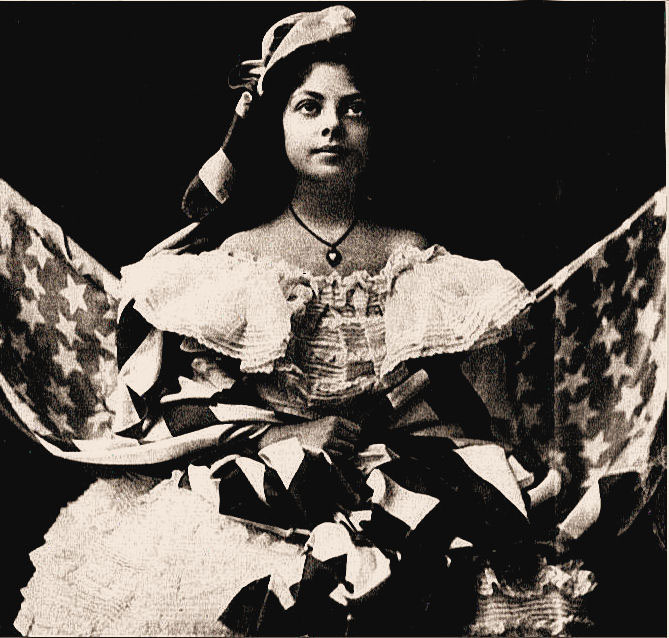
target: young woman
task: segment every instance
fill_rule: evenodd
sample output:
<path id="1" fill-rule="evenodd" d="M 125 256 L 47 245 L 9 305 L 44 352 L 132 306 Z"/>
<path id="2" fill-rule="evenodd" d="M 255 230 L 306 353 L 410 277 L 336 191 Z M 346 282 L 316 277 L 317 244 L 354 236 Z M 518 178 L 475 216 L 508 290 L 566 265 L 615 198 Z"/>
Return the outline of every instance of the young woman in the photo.
<path id="1" fill-rule="evenodd" d="M 171 437 L 213 444 L 202 457 L 172 460 L 172 477 L 164 480 L 133 474 L 98 481 L 76 502 L 66 508 L 32 558 L 37 571 L 27 588 L 17 627 L 24 633 L 81 635 L 266 633 L 295 635 L 329 633 L 451 633 L 465 630 L 476 593 L 471 575 L 463 579 L 445 554 L 459 544 L 482 550 L 518 543 L 528 536 L 524 500 L 501 447 L 485 442 L 492 437 L 487 409 L 460 371 L 458 353 L 499 337 L 512 317 L 532 298 L 519 280 L 496 262 L 479 262 L 454 255 L 412 230 L 408 211 L 405 225 L 391 225 L 375 202 L 373 189 L 383 187 L 386 136 L 375 126 L 383 104 L 355 32 L 355 15 L 344 6 L 290 16 L 273 27 L 263 39 L 263 60 L 242 66 L 246 88 L 255 89 L 248 115 L 190 188 L 187 205 L 211 213 L 205 220 L 154 249 L 143 261 L 123 269 L 125 297 L 119 333 L 122 390 L 117 398 L 117 432 L 145 443 Z M 305 528 L 306 557 L 299 543 L 286 542 L 280 529 Z M 233 216 L 241 217 L 247 229 L 227 235 Z M 250 526 L 228 515 L 275 527 Z"/>

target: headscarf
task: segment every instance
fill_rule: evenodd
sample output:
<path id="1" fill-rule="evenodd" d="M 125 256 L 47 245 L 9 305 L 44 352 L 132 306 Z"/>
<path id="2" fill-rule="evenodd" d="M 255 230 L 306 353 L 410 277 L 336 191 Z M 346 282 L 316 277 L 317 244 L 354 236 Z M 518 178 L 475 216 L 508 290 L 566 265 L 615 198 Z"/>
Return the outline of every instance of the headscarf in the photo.
<path id="1" fill-rule="evenodd" d="M 342 5 L 337 5 L 315 12 L 301 12 L 287 17 L 274 24 L 263 37 L 261 58 L 244 61 L 234 68 L 229 77 L 230 88 L 245 88 L 262 95 L 264 77 L 278 62 L 288 57 L 301 48 L 322 42 L 326 42 L 340 36 L 352 33 L 355 29 L 356 16 L 350 9 Z"/>

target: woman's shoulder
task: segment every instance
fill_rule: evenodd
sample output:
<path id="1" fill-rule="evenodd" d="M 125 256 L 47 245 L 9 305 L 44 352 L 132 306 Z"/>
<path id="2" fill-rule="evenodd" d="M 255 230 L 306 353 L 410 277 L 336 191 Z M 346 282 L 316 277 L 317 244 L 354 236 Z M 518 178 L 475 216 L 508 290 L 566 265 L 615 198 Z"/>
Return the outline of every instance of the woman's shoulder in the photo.
<path id="1" fill-rule="evenodd" d="M 219 247 L 219 250 L 239 251 L 252 252 L 257 243 L 257 229 L 251 229 L 238 232 L 226 238 Z"/>
<path id="2" fill-rule="evenodd" d="M 422 250 L 428 248 L 431 244 L 425 235 L 417 231 L 400 228 L 393 228 L 389 230 L 388 245 L 391 252 L 396 249 L 403 246 L 415 247 Z"/>
<path id="3" fill-rule="evenodd" d="M 369 240 L 385 247 L 388 256 L 401 247 L 412 247 L 420 249 L 426 249 L 431 245 L 427 237 L 420 232 L 406 228 L 393 226 L 386 226 L 374 222 L 364 221 L 365 230 L 369 237 Z"/>
<path id="4" fill-rule="evenodd" d="M 281 219 L 274 219 L 274 220 L 261 224 L 252 228 L 241 231 L 229 236 L 220 244 L 219 249 L 225 251 L 237 251 L 249 253 L 255 255 L 262 255 L 266 253 L 271 253 L 271 249 L 279 238 L 280 240 L 285 233 L 281 233 Z"/>

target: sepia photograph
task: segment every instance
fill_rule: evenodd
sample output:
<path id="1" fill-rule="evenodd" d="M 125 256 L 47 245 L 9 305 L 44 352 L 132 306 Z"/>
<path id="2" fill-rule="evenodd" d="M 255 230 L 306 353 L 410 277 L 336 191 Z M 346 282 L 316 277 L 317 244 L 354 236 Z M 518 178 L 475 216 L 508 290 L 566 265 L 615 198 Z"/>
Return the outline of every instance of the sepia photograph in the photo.
<path id="1" fill-rule="evenodd" d="M 296 2 L 292 1 L 0 2 L 0 448 L 5 472 L 1 636 L 663 636 L 667 634 L 666 471 L 667 367 L 666 316 L 666 5 L 662 2 Z"/>

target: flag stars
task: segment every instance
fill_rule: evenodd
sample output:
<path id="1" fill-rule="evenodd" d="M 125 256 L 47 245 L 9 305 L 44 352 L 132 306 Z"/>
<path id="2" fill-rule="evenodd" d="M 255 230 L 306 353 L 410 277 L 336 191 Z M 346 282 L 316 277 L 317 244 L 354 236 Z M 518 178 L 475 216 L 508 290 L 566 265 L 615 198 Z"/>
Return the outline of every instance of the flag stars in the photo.
<path id="1" fill-rule="evenodd" d="M 573 354 L 576 348 L 576 342 L 575 335 L 566 336 L 562 335 L 560 342 L 560 345 L 557 353 L 558 357 L 564 358 L 567 362 L 570 361 Z"/>
<path id="2" fill-rule="evenodd" d="M 579 388 L 589 383 L 588 377 L 583 374 L 585 364 L 582 364 L 578 369 L 575 374 L 570 375 L 569 386 L 575 391 Z"/>
<path id="3" fill-rule="evenodd" d="M 605 344 L 608 353 L 612 352 L 613 345 L 621 339 L 622 339 L 622 335 L 618 331 L 613 323 L 609 322 L 608 318 L 603 318 L 602 323 L 602 334 L 600 338 L 600 341 Z"/>
<path id="4" fill-rule="evenodd" d="M 86 283 L 77 284 L 72 276 L 68 272 L 67 277 L 67 286 L 59 293 L 68 300 L 70 315 L 73 316 L 77 309 L 81 308 L 84 312 L 87 311 L 87 305 L 84 298 L 84 294 L 87 288 Z"/>
<path id="5" fill-rule="evenodd" d="M 101 410 L 88 417 L 86 424 L 89 431 L 88 438 L 101 438 L 109 436 L 112 431 L 112 417 L 111 413 L 105 410 Z"/>
<path id="6" fill-rule="evenodd" d="M 533 389 L 533 385 L 530 377 L 522 373 L 518 373 L 516 388 L 518 394 L 521 395 L 527 391 L 531 391 Z"/>
<path id="7" fill-rule="evenodd" d="M 39 320 L 43 317 L 42 316 L 39 310 L 37 299 L 29 300 L 23 298 L 21 301 L 21 308 L 16 318 L 26 323 L 31 328 L 38 323 L 44 323 Z"/>
<path id="8" fill-rule="evenodd" d="M 607 288 L 603 288 L 600 294 L 596 300 L 593 304 L 593 306 L 596 310 L 597 316 L 601 316 L 604 308 L 612 302 L 612 297 L 615 286 L 615 283 L 611 283 Z"/>
<path id="9" fill-rule="evenodd" d="M 62 368 L 64 377 L 68 378 L 72 372 L 81 368 L 76 358 L 76 352 L 65 347 L 61 343 L 57 343 L 58 352 L 54 357 L 54 361 L 58 363 Z"/>
<path id="10" fill-rule="evenodd" d="M 604 256 L 604 251 L 600 250 L 595 257 L 591 260 L 589 264 L 592 271 L 593 282 L 596 282 L 599 275 L 599 271 L 610 266 L 609 265 Z"/>
<path id="11" fill-rule="evenodd" d="M 627 294 L 631 290 L 637 279 L 637 272 L 635 267 L 628 274 L 624 283 L 621 290 L 622 294 Z"/>
<path id="12" fill-rule="evenodd" d="M 75 409 L 75 405 L 72 401 L 67 390 L 67 386 L 62 386 L 57 383 L 53 377 L 50 377 L 48 385 L 46 387 L 47 392 L 53 396 L 57 403 L 65 406 L 69 409 Z"/>
<path id="13" fill-rule="evenodd" d="M 633 301 L 637 301 L 639 297 L 639 294 L 642 288 L 646 284 L 646 280 L 643 278 L 637 278 L 632 285 L 630 290 L 630 294 L 633 300 Z"/>
<path id="14" fill-rule="evenodd" d="M 641 229 L 640 229 L 637 235 L 633 236 L 631 233 L 626 237 L 626 241 L 628 245 L 629 249 L 629 255 L 630 257 L 636 254 L 643 238 L 643 233 Z"/>
<path id="15" fill-rule="evenodd" d="M 589 404 L 590 394 L 587 394 L 581 401 L 570 404 L 570 415 L 576 419 L 578 424 L 582 431 L 586 430 L 589 421 L 599 415 L 599 411 L 592 409 Z"/>
<path id="16" fill-rule="evenodd" d="M 620 355 L 610 354 L 610 361 L 609 365 L 605 371 L 603 376 L 611 377 L 614 387 L 618 387 L 622 379 L 634 376 L 634 370 L 625 363 L 626 355 L 626 351 L 623 351 Z"/>
<path id="17" fill-rule="evenodd" d="M 108 335 L 104 335 L 95 328 L 95 334 L 99 336 L 99 339 L 102 350 L 107 351 L 113 356 L 116 357 L 112 353 L 116 353 L 116 331 L 112 330 Z"/>
<path id="18" fill-rule="evenodd" d="M 31 269 L 24 263 L 22 266 L 25 276 L 24 286 L 32 291 L 36 298 L 45 295 L 46 292 L 39 280 L 37 274 L 37 268 Z"/>
<path id="19" fill-rule="evenodd" d="M 66 339 L 70 344 L 74 342 L 75 338 L 77 337 L 76 332 L 77 322 L 70 320 L 61 313 L 59 313 L 58 321 L 55 325 L 55 328 L 66 337 Z"/>
<path id="20" fill-rule="evenodd" d="M 570 302 L 566 296 L 556 297 L 556 305 L 555 310 L 556 316 L 560 321 L 565 328 L 567 324 L 566 316 L 568 312 L 575 308 L 575 306 L 572 302 Z"/>
<path id="21" fill-rule="evenodd" d="M 635 409 L 640 406 L 643 400 L 640 391 L 640 384 L 636 383 L 632 385 L 623 385 L 620 390 L 621 394 L 621 398 L 617 406 L 617 410 L 615 411 L 623 412 L 627 421 L 631 421 Z"/>
<path id="22" fill-rule="evenodd" d="M 68 423 L 67 413 L 59 412 L 55 411 L 52 406 L 47 406 L 47 415 L 49 419 L 52 423 L 56 425 L 59 433 L 64 433 L 69 435 L 74 434 L 74 430 L 72 428 Z"/>
<path id="23" fill-rule="evenodd" d="M 45 264 L 49 256 L 48 252 L 43 246 L 40 239 L 34 238 L 31 243 L 26 249 L 25 252 L 26 255 L 35 257 L 39 265 L 40 269 L 44 269 Z"/>

